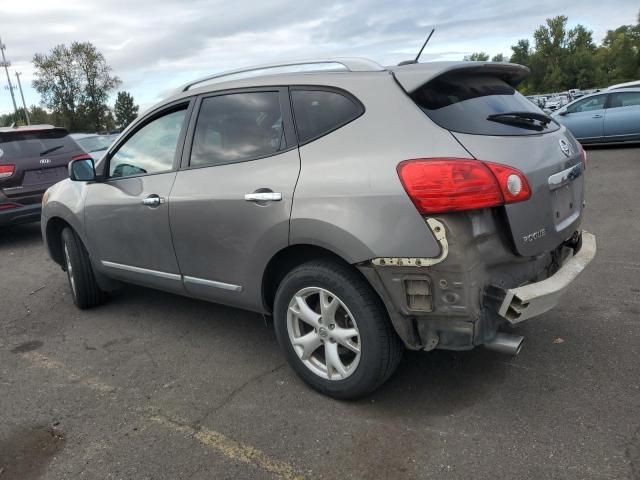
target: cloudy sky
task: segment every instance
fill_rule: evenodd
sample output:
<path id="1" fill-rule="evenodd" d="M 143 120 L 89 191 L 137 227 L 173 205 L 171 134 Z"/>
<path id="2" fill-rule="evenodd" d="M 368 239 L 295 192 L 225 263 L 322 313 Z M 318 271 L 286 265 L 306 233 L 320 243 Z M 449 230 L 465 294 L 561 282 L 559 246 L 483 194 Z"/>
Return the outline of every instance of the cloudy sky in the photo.
<path id="1" fill-rule="evenodd" d="M 22 72 L 27 105 L 39 103 L 39 96 L 30 86 L 33 72 L 31 62 L 34 52 L 48 52 L 55 44 L 89 40 L 100 49 L 123 83 L 120 89 L 129 90 L 143 107 L 151 105 L 166 92 L 189 79 L 209 73 L 268 61 L 309 57 L 346 56 L 366 56 L 384 64 L 394 63 L 414 56 L 432 26 L 436 32 L 421 60 L 458 59 L 474 51 L 509 54 L 511 45 L 521 38 L 528 38 L 545 18 L 560 14 L 568 15 L 571 26 L 580 22 L 592 30 L 598 43 L 608 30 L 623 24 L 635 23 L 640 5 L 637 0 L 520 0 L 434 1 L 424 0 L 260 0 L 2 0 L 0 19 L 0 36 L 5 44 L 13 83 L 15 70 Z M 0 114 L 12 111 L 12 105 L 4 72 L 0 71 Z"/>

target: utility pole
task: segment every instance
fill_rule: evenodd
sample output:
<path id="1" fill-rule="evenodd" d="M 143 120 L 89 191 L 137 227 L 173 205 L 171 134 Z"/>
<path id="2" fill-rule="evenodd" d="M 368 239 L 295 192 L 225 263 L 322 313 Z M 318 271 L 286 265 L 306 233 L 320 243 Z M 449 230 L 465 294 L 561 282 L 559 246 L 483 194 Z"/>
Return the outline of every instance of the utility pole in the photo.
<path id="1" fill-rule="evenodd" d="M 30 125 L 30 120 L 28 111 L 24 97 L 23 92 L 21 85 L 20 77 L 21 73 L 19 72 L 15 72 L 20 93 L 22 100 L 27 125 Z"/>
<path id="2" fill-rule="evenodd" d="M 4 52 L 6 48 L 2 42 L 0 37 L 0 51 L 2 55 L 2 62 L 0 66 L 4 66 L 7 78 L 9 89 L 12 99 L 14 110 L 17 117 L 17 106 L 9 73 L 8 68 L 10 66 L 10 62 L 7 62 L 5 56 Z"/>

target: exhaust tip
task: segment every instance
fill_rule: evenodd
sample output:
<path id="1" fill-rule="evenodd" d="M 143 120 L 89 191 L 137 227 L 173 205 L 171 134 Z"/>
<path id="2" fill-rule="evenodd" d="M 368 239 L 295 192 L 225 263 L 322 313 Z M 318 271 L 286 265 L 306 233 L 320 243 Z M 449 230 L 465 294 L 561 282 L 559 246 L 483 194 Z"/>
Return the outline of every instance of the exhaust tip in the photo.
<path id="1" fill-rule="evenodd" d="M 507 334 L 508 333 L 498 332 L 494 338 L 484 344 L 485 348 L 501 353 L 514 356 L 518 355 L 521 351 L 524 340 L 523 336 Z"/>

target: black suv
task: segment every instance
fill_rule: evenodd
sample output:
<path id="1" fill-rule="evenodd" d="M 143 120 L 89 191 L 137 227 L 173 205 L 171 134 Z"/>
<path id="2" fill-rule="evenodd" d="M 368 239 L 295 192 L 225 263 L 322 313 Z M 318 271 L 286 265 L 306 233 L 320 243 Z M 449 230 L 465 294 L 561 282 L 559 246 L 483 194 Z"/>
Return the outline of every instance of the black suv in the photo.
<path id="1" fill-rule="evenodd" d="M 20 223 L 40 220 L 42 196 L 48 187 L 68 177 L 67 165 L 71 160 L 89 157 L 69 135 L 67 130 L 49 125 L 33 125 L 26 127 L 16 127 L 0 128 L 0 227 Z"/>

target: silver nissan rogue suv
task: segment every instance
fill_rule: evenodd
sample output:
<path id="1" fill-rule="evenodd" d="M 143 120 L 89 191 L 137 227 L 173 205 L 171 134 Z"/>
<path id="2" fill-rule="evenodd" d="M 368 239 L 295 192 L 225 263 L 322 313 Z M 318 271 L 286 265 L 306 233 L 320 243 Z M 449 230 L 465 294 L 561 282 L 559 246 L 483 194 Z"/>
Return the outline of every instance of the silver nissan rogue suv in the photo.
<path id="1" fill-rule="evenodd" d="M 354 398 L 369 393 L 390 377 L 405 350 L 467 350 L 479 345 L 516 355 L 523 338 L 500 330 L 548 311 L 595 254 L 595 236 L 581 230 L 586 155 L 573 136 L 514 89 L 529 70 L 513 63 L 441 62 L 384 67 L 368 60 L 351 58 L 276 64 L 218 74 L 189 83 L 131 123 L 99 161 L 83 159 L 70 163 L 70 178 L 50 187 L 43 201 L 42 232 L 52 258 L 67 272 L 74 303 L 80 308 L 99 306 L 120 283 L 131 283 L 272 315 L 277 338 L 292 369 L 315 389 L 336 398 Z"/>

